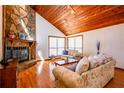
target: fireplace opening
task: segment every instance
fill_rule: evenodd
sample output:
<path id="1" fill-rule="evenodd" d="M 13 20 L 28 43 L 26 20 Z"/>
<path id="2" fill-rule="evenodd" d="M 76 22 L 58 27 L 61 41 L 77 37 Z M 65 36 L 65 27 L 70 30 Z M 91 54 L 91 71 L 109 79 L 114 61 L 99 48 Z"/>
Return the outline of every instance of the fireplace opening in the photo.
<path id="1" fill-rule="evenodd" d="M 7 61 L 8 61 L 14 58 L 18 59 L 19 62 L 21 62 L 29 60 L 29 48 L 27 47 L 7 47 L 6 53 L 6 57 Z"/>

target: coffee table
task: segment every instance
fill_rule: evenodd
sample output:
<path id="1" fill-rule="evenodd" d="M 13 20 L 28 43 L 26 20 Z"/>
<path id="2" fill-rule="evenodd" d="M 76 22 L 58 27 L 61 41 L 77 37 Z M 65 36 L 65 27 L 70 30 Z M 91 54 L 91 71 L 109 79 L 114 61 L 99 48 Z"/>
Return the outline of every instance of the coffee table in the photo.
<path id="1" fill-rule="evenodd" d="M 75 59 L 71 58 L 69 58 L 65 60 L 61 59 L 62 60 L 55 61 L 55 65 L 57 65 L 61 66 L 74 63 L 78 63 L 79 61 Z"/>

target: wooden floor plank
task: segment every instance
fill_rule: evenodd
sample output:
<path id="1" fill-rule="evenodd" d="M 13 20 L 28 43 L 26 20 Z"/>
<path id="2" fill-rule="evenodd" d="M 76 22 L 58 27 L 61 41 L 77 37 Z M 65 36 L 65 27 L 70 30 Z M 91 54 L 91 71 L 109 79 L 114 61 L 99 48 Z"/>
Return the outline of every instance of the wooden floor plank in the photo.
<path id="1" fill-rule="evenodd" d="M 55 85 L 54 76 L 51 71 L 52 71 L 52 70 L 55 65 L 54 66 L 53 62 L 49 61 L 41 61 L 39 62 L 33 66 L 29 68 L 18 73 L 18 82 L 17 87 L 20 88 L 55 88 Z M 115 69 L 115 75 L 114 79 L 113 79 L 104 87 L 107 88 L 124 88 L 124 70 L 119 69 Z"/>

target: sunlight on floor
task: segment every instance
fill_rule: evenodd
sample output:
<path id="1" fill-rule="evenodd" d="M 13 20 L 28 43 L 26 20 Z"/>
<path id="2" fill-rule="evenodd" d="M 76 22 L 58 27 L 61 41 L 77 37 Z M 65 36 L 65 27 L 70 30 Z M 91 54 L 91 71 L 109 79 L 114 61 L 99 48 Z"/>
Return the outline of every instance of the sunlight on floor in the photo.
<path id="1" fill-rule="evenodd" d="M 41 50 L 38 50 L 38 55 L 40 59 L 40 60 L 44 61 L 44 58 L 43 58 Z"/>
<path id="2" fill-rule="evenodd" d="M 55 80 L 55 78 L 53 74 L 53 69 L 55 68 L 55 64 L 50 63 L 49 66 L 50 78 L 51 80 Z"/>
<path id="3" fill-rule="evenodd" d="M 37 74 L 40 75 L 42 74 L 42 72 L 44 61 L 41 61 L 38 66 L 37 69 Z"/>

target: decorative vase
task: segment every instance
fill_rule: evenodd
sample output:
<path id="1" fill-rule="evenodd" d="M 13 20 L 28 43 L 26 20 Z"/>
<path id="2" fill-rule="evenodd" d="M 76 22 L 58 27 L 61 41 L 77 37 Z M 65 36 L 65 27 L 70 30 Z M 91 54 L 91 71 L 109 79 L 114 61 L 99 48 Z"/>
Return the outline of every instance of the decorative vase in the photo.
<path id="1" fill-rule="evenodd" d="M 19 38 L 23 40 L 25 40 L 26 37 L 24 33 L 20 32 L 19 34 Z"/>
<path id="2" fill-rule="evenodd" d="M 97 54 L 100 54 L 100 41 L 97 41 L 96 48 L 97 46 Z"/>

